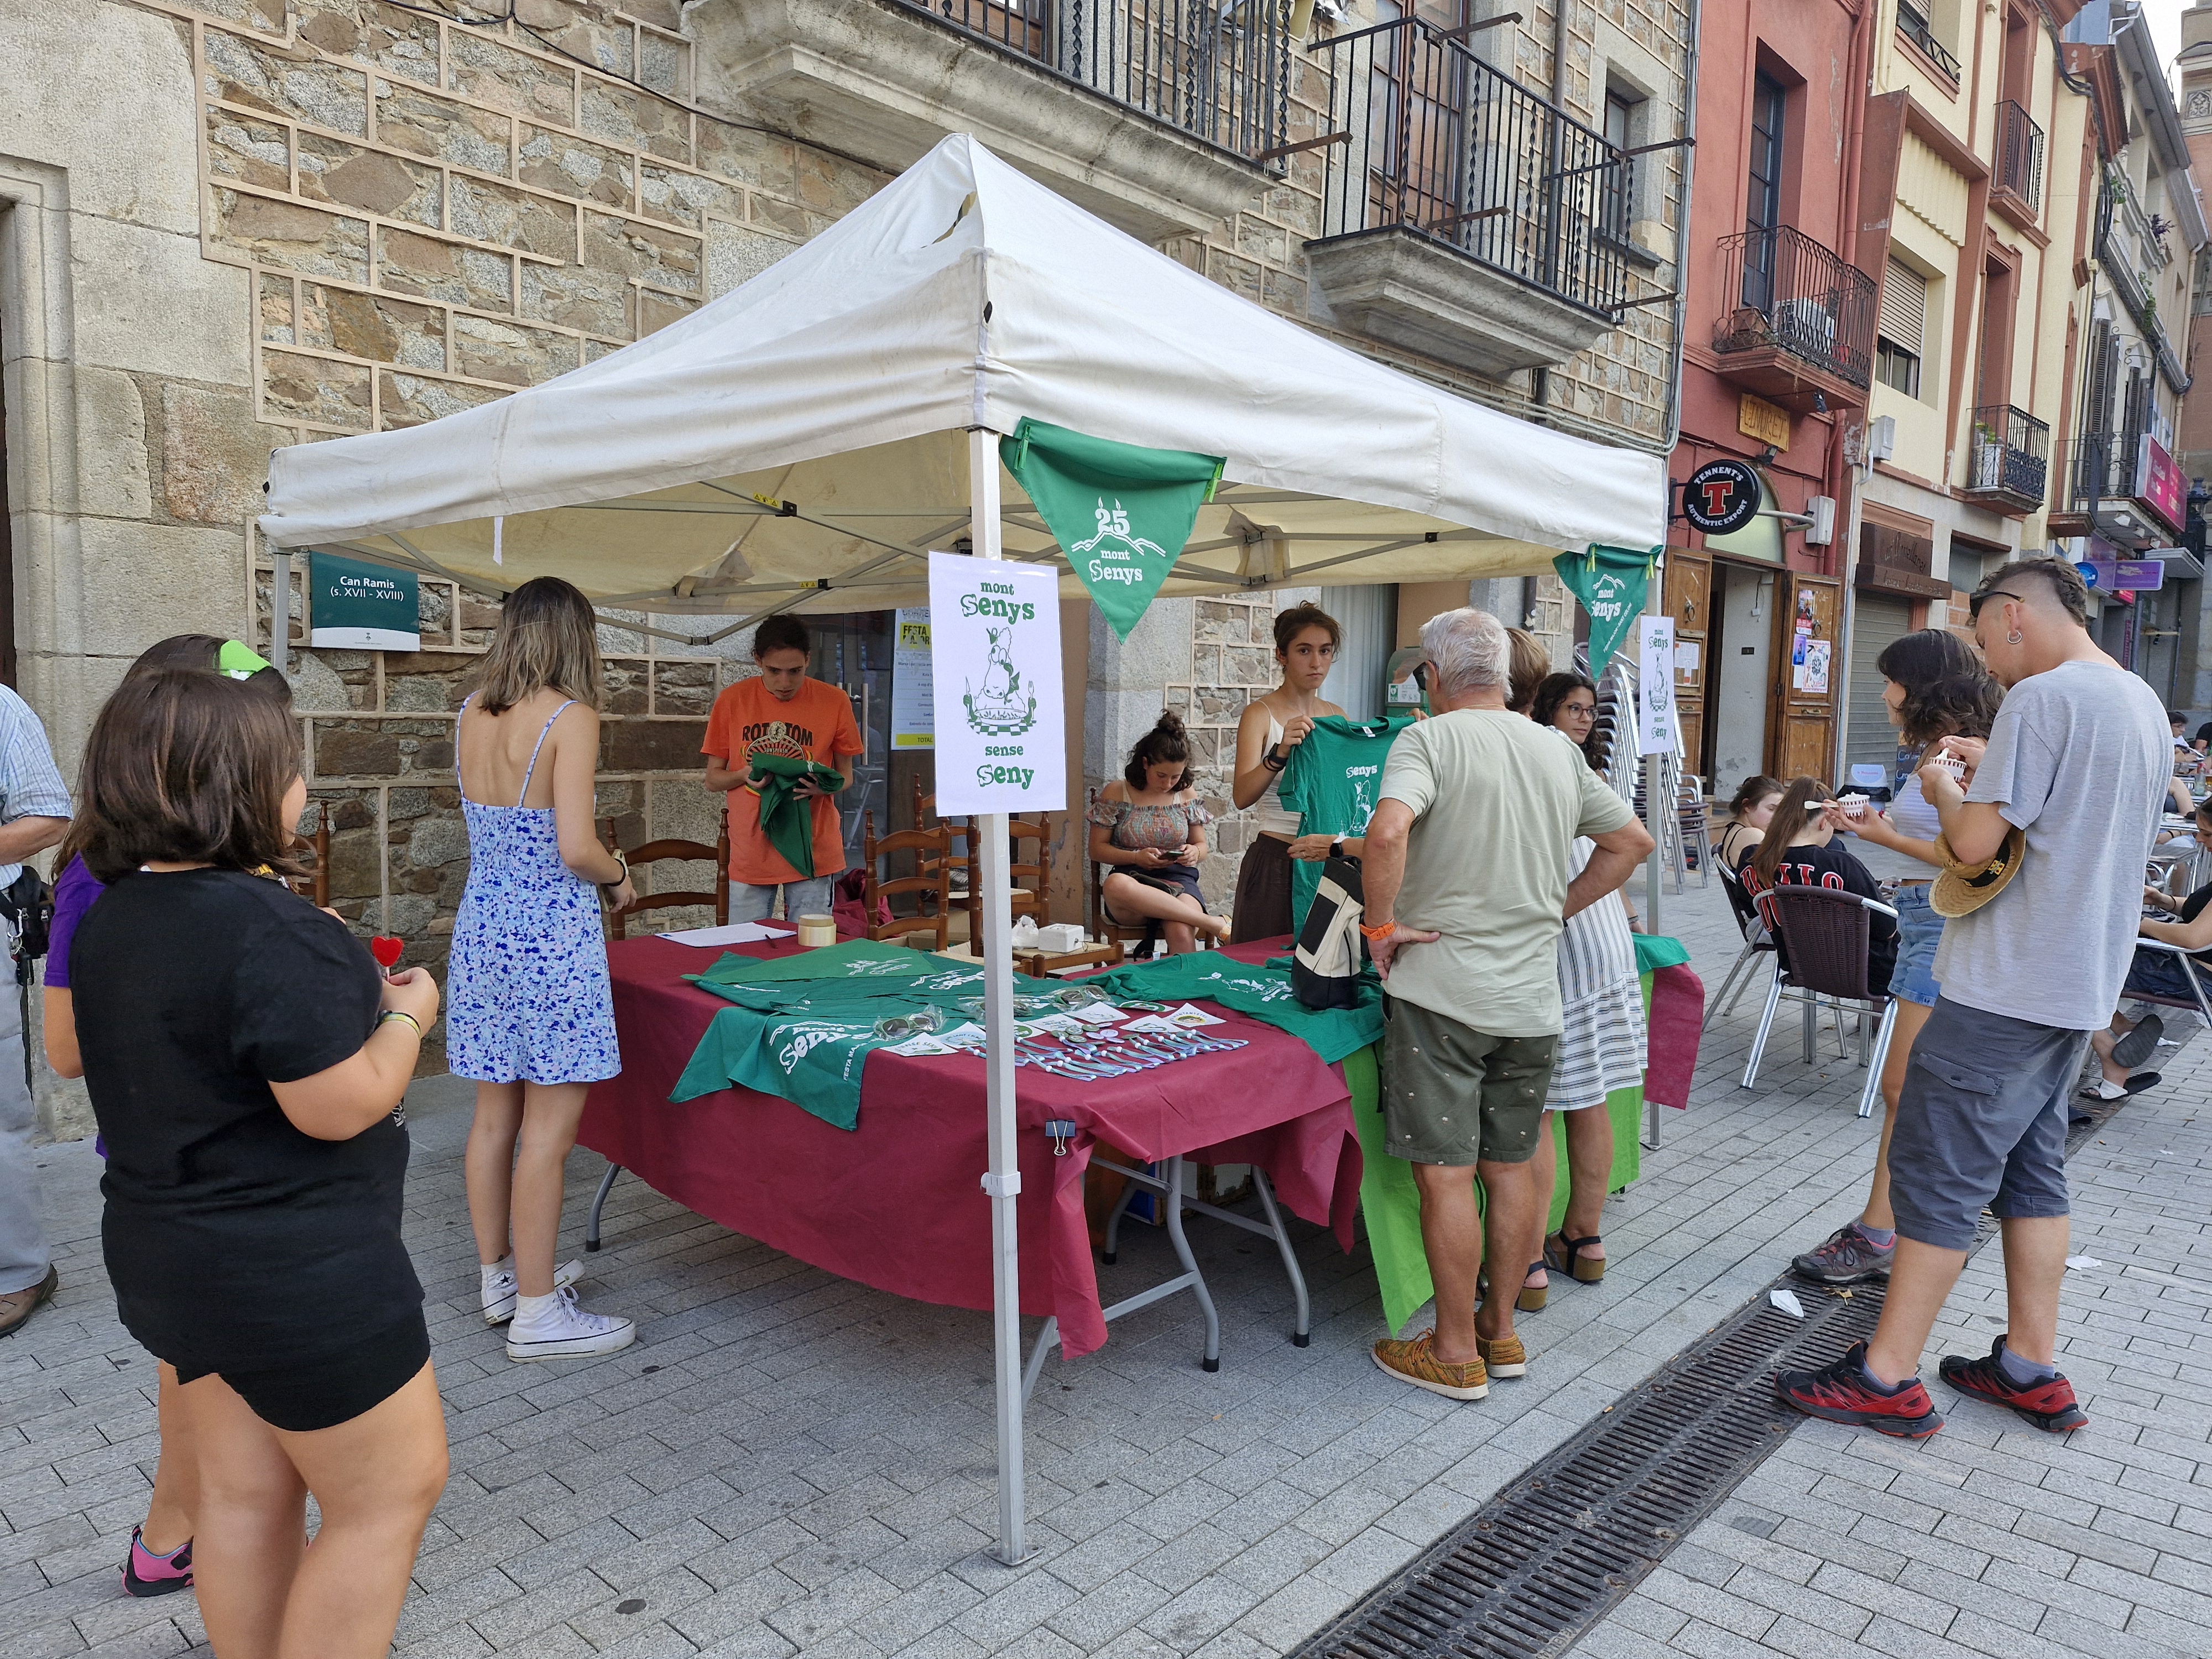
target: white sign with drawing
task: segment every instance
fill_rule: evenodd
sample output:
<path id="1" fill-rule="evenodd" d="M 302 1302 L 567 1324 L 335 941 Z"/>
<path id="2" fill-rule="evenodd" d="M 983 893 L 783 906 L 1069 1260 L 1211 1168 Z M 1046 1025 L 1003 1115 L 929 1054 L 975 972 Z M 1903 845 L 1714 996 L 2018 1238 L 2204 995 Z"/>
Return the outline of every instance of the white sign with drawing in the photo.
<path id="1" fill-rule="evenodd" d="M 1067 810 L 1058 582 L 1053 569 L 934 551 L 930 558 L 930 622 L 938 811 L 942 815 Z"/>
<path id="2" fill-rule="evenodd" d="M 1637 702 L 1638 752 L 1647 756 L 1677 749 L 1679 742 L 1674 695 L 1674 641 L 1673 617 L 1645 615 L 1637 618 L 1638 646 L 1638 684 Z"/>

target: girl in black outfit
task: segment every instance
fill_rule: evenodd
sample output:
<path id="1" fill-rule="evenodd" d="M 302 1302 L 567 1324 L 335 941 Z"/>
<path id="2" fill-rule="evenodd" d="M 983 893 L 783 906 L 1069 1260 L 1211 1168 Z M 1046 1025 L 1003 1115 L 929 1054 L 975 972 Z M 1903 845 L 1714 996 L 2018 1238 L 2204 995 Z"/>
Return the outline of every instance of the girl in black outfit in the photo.
<path id="1" fill-rule="evenodd" d="M 1818 885 L 1847 891 L 1884 903 L 1878 884 L 1860 860 L 1844 848 L 1832 844 L 1835 830 L 1823 821 L 1820 805 L 1830 799 L 1829 791 L 1816 780 L 1803 776 L 1791 782 L 1775 811 L 1756 854 L 1741 869 L 1744 890 L 1756 900 L 1778 884 Z M 1886 992 L 1894 969 L 1899 939 L 1894 917 L 1877 913 L 1870 915 L 1870 957 L 1867 982 L 1880 994 Z M 1776 942 L 1784 969 L 1789 964 L 1777 930 Z"/>
<path id="2" fill-rule="evenodd" d="M 176 1374 L 201 1464 L 194 1568 L 202 1617 L 222 1659 L 371 1659 L 387 1651 L 424 1526 L 447 1473 L 444 1427 L 416 1276 L 399 1234 L 408 1139 L 398 1107 L 439 1001 L 436 984 L 419 968 L 387 981 L 346 927 L 269 876 L 295 872 L 288 847 L 306 800 L 295 727 L 283 709 L 206 671 L 173 670 L 126 682 L 106 704 L 88 742 L 76 845 L 106 892 L 81 922 L 69 952 L 76 1026 L 89 1095 L 108 1148 L 102 1242 L 123 1323 Z M 313 1492 L 322 1516 L 313 1551 L 304 1550 L 305 1498 Z"/>

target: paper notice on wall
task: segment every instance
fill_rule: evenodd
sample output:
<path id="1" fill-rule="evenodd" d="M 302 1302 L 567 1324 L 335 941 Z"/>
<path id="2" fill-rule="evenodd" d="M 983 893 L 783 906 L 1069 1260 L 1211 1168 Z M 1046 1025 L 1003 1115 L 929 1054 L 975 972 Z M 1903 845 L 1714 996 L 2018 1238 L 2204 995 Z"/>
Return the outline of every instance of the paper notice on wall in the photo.
<path id="1" fill-rule="evenodd" d="M 1025 810 L 1067 811 L 1058 580 L 1052 568 L 934 551 L 930 554 L 931 647 L 938 811 L 943 816 Z"/>
<path id="2" fill-rule="evenodd" d="M 1637 701 L 1638 752 L 1644 755 L 1663 753 L 1679 747 L 1674 686 L 1675 646 L 1673 617 L 1645 615 L 1637 618 L 1638 679 Z"/>
<path id="3" fill-rule="evenodd" d="M 927 750 L 933 747 L 935 726 L 931 659 L 930 611 L 926 608 L 902 608 L 896 612 L 890 744 L 894 750 Z"/>
<path id="4" fill-rule="evenodd" d="M 1829 690 L 1832 642 L 1827 640 L 1800 636 L 1793 651 L 1792 689 L 1812 696 L 1825 696 Z"/>

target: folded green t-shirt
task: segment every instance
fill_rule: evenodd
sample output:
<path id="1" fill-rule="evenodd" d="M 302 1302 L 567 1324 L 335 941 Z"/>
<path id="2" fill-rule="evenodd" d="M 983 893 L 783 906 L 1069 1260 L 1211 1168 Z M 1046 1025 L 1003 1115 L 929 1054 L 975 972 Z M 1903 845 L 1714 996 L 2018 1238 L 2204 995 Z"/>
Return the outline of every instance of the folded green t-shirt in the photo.
<path id="1" fill-rule="evenodd" d="M 1285 957 L 1257 966 L 1243 963 L 1218 951 L 1195 951 L 1116 969 L 1085 981 L 1113 999 L 1130 998 L 1173 1003 L 1192 999 L 1208 999 L 1282 1030 L 1306 1042 L 1327 1063 L 1332 1063 L 1382 1037 L 1382 1017 L 1379 981 L 1370 968 L 1359 978 L 1358 1002 L 1349 1007 L 1310 1010 L 1296 1000 Z"/>

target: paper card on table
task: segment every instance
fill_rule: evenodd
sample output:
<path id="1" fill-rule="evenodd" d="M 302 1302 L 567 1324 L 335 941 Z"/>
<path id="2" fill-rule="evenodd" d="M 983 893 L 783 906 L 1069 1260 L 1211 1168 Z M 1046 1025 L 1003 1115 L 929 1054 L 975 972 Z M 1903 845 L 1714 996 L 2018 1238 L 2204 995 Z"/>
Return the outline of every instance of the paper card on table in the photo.
<path id="1" fill-rule="evenodd" d="M 1223 1019 L 1200 1010 L 1192 1003 L 1187 1002 L 1166 1017 L 1176 1027 L 1192 1028 L 1225 1023 Z"/>
<path id="2" fill-rule="evenodd" d="M 887 1051 L 904 1056 L 912 1057 L 949 1054 L 962 1052 L 961 1048 L 950 1045 L 933 1034 L 921 1033 L 902 1042 L 890 1046 Z"/>
<path id="3" fill-rule="evenodd" d="M 981 1027 L 971 1021 L 963 1023 L 949 1030 L 935 1034 L 938 1041 L 951 1048 L 957 1049 L 981 1048 L 987 1043 L 987 1035 Z"/>
<path id="4" fill-rule="evenodd" d="M 1033 1029 L 1058 1034 L 1079 1033 L 1085 1030 L 1085 1022 L 1073 1012 L 1055 1012 L 1044 1015 L 1029 1023 Z"/>
<path id="5" fill-rule="evenodd" d="M 1126 1012 L 1108 1004 L 1098 1003 L 1073 1010 L 1075 1018 L 1088 1024 L 1103 1025 L 1116 1024 L 1130 1018 Z"/>
<path id="6" fill-rule="evenodd" d="M 1146 1031 L 1166 1032 L 1179 1031 L 1185 1029 L 1170 1017 L 1156 1014 L 1146 1014 L 1129 1019 L 1121 1029 L 1126 1031 Z"/>
<path id="7" fill-rule="evenodd" d="M 700 947 L 723 946 L 769 940 L 787 937 L 790 930 L 753 922 L 740 922 L 723 926 L 672 932 L 660 935 L 665 941 Z"/>

